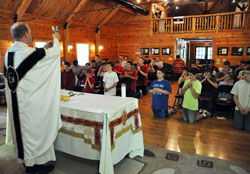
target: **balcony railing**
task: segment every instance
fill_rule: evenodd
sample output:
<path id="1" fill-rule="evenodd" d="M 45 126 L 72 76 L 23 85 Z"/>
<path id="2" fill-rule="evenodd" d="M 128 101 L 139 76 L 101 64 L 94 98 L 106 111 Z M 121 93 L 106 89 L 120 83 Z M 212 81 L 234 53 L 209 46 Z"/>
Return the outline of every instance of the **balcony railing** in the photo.
<path id="1" fill-rule="evenodd" d="M 235 31 L 242 30 L 246 19 L 246 12 L 234 12 L 230 13 L 225 13 L 206 15 L 192 16 L 174 17 L 170 17 L 162 19 L 153 19 L 151 23 L 151 29 L 154 34 L 161 33 L 169 34 L 176 33 L 184 33 L 205 32 L 212 32 L 231 31 Z"/>

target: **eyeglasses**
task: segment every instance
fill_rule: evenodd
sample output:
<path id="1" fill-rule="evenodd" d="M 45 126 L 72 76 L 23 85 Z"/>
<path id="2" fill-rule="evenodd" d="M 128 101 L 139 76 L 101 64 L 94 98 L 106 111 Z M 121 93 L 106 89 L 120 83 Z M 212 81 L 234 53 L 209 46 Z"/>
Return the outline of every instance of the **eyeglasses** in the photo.
<path id="1" fill-rule="evenodd" d="M 188 76 L 193 76 L 193 74 L 191 73 L 187 73 Z"/>

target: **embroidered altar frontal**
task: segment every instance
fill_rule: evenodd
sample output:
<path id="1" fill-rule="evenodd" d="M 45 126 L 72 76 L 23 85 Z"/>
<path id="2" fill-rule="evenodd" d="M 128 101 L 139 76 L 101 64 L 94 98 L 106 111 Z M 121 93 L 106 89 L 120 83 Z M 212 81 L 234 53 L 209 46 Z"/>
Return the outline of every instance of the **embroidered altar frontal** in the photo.
<path id="1" fill-rule="evenodd" d="M 94 160 L 100 160 L 100 164 L 99 173 L 112 173 L 113 165 L 117 163 L 124 158 L 128 153 L 130 157 L 143 156 L 144 147 L 143 142 L 142 128 L 140 114 L 138 108 L 138 100 L 134 98 L 125 98 L 114 96 L 108 96 L 93 94 L 74 93 L 74 95 L 70 97 L 69 101 L 61 102 L 61 106 L 60 110 L 63 125 L 57 138 L 55 145 L 56 149 L 76 156 Z M 103 169 L 102 166 L 106 166 Z"/>

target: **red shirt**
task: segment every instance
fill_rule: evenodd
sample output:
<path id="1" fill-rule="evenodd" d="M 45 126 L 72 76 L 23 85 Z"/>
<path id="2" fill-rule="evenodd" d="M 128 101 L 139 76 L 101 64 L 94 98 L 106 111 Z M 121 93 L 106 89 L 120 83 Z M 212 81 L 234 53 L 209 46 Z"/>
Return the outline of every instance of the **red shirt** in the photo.
<path id="1" fill-rule="evenodd" d="M 184 60 L 180 59 L 175 59 L 173 63 L 173 67 L 174 73 L 181 74 L 183 70 L 184 66 L 185 68 L 185 64 Z"/>
<path id="2" fill-rule="evenodd" d="M 94 89 L 92 87 L 92 90 L 87 82 L 87 85 L 84 91 L 84 92 L 89 93 L 94 93 Z M 91 84 L 95 84 L 95 79 L 92 77 L 90 77 L 89 80 Z M 87 78 L 83 79 L 83 85 L 85 85 L 86 79 Z"/>
<path id="3" fill-rule="evenodd" d="M 130 83 L 125 83 L 127 84 L 127 88 L 130 90 L 131 90 L 135 91 L 136 89 L 136 80 L 133 79 L 132 78 Z M 123 76 L 125 73 L 126 72 L 130 75 L 134 77 L 137 77 L 137 73 L 135 69 L 133 69 L 129 70 L 125 69 L 122 74 Z"/>
<path id="4" fill-rule="evenodd" d="M 117 66 L 114 66 L 113 70 L 116 71 L 121 72 L 121 74 L 124 70 L 124 69 L 120 64 L 117 68 Z"/>
<path id="5" fill-rule="evenodd" d="M 61 89 L 72 90 L 74 89 L 75 81 L 75 76 L 72 70 L 68 71 L 70 72 L 63 71 L 61 74 Z"/>
<path id="6" fill-rule="evenodd" d="M 148 84 L 148 77 L 143 76 L 138 70 L 138 80 L 137 83 L 141 85 L 147 86 Z M 140 67 L 140 70 L 145 73 L 148 74 L 148 66 L 146 65 L 144 65 Z M 137 68 L 138 69 L 138 65 Z"/>

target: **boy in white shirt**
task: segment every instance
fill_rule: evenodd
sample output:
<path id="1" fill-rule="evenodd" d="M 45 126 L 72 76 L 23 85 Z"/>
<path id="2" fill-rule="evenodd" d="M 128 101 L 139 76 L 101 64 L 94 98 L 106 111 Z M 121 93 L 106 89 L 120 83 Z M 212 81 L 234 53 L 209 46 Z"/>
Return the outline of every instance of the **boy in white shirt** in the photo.
<path id="1" fill-rule="evenodd" d="M 231 94 L 235 95 L 233 97 L 233 98 L 236 105 L 234 116 L 234 122 L 236 129 L 250 131 L 250 67 L 248 67 L 248 68 L 244 70 L 244 74 L 245 78 L 242 80 L 237 81 L 233 87 L 232 91 L 231 89 Z"/>
<path id="2" fill-rule="evenodd" d="M 117 73 L 112 71 L 113 65 L 111 62 L 108 62 L 107 65 L 108 72 L 106 72 L 104 73 L 103 82 L 104 91 L 104 95 L 108 95 L 115 96 L 116 94 L 116 87 L 119 81 L 117 74 Z"/>

